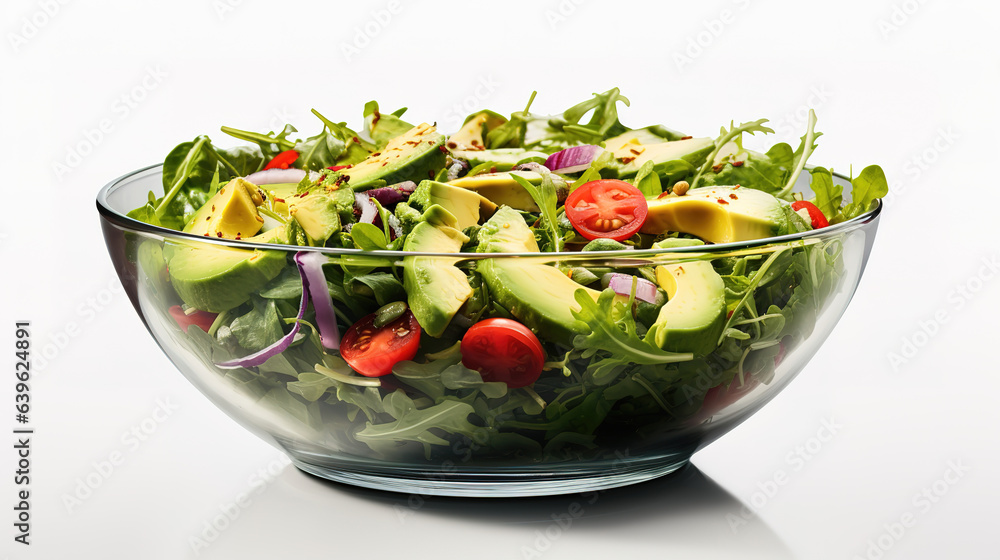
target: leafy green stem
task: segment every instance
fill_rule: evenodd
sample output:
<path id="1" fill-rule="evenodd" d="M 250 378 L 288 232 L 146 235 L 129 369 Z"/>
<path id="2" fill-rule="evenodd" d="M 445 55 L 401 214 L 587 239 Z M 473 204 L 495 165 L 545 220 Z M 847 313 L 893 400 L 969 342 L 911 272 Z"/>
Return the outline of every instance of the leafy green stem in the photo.
<path id="1" fill-rule="evenodd" d="M 798 177 L 804 168 L 805 164 L 815 147 L 814 142 L 816 137 L 815 130 L 817 119 L 814 111 L 810 108 L 806 134 L 803 139 L 802 150 L 799 158 L 784 188 L 774 196 L 778 198 L 783 198 L 787 197 L 794 187 Z"/>
<path id="2" fill-rule="evenodd" d="M 751 122 L 743 123 L 735 128 L 732 122 L 728 131 L 723 127 L 722 133 L 715 141 L 713 150 L 706 159 L 704 163 L 690 183 L 691 188 L 695 188 L 704 173 L 706 173 L 712 166 L 715 159 L 724 146 L 729 142 L 734 139 L 741 136 L 744 132 L 752 134 L 757 132 L 761 132 L 766 134 L 775 132 L 770 127 L 763 126 L 769 119 L 761 119 Z"/>

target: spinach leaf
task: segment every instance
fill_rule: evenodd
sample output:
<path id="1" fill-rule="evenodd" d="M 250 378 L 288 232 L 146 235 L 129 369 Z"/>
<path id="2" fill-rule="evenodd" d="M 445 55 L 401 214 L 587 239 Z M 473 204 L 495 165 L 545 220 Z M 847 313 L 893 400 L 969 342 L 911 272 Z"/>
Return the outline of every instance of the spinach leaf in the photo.
<path id="1" fill-rule="evenodd" d="M 233 335 L 244 349 L 255 352 L 261 350 L 280 339 L 284 334 L 281 319 L 277 311 L 275 300 L 262 298 L 255 295 L 252 299 L 252 309 L 247 313 L 236 318 L 230 326 Z"/>
<path id="2" fill-rule="evenodd" d="M 350 230 L 350 234 L 357 248 L 368 251 L 375 250 L 382 250 L 386 249 L 387 243 L 386 237 L 383 230 L 372 224 L 363 222 L 354 224 Z"/>
<path id="3" fill-rule="evenodd" d="M 318 171 L 337 164 L 339 159 L 346 149 L 345 141 L 330 132 L 325 128 L 316 135 L 296 143 L 294 149 L 300 153 L 294 164 L 298 168 L 313 171 Z"/>
<path id="4" fill-rule="evenodd" d="M 655 166 L 653 161 L 651 160 L 643 164 L 637 173 L 633 181 L 634 186 L 647 197 L 656 197 L 662 194 L 663 192 L 659 176 L 654 170 Z"/>

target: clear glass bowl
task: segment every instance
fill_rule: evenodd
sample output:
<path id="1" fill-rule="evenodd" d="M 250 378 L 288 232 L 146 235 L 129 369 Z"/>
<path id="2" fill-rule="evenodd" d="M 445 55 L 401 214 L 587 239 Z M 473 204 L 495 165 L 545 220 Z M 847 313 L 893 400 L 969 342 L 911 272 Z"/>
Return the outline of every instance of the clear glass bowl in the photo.
<path id="1" fill-rule="evenodd" d="M 337 356 L 324 355 L 310 336 L 259 367 L 222 370 L 216 362 L 250 352 L 233 346 L 231 333 L 215 332 L 213 337 L 194 326 L 184 333 L 169 311 L 181 302 L 170 283 L 162 250 L 173 244 L 248 247 L 245 242 L 198 237 L 141 223 L 125 216 L 128 211 L 145 203 L 148 192 L 162 193 L 160 166 L 152 166 L 123 176 L 103 188 L 97 200 L 107 247 L 121 282 L 148 331 L 184 376 L 229 416 L 288 455 L 302 471 L 344 483 L 392 491 L 461 496 L 516 496 L 570 493 L 636 483 L 670 473 L 687 463 L 693 453 L 727 432 L 768 402 L 802 370 L 840 319 L 859 284 L 876 233 L 881 205 L 853 220 L 816 231 L 750 242 L 625 252 L 573 252 L 524 255 L 490 254 L 435 255 L 469 268 L 479 259 L 520 259 L 558 266 L 634 273 L 638 268 L 710 260 L 718 270 L 770 262 L 751 298 L 757 320 L 730 325 L 739 330 L 721 348 L 698 360 L 647 366 L 632 364 L 609 369 L 599 378 L 585 373 L 590 362 L 608 354 L 570 359 L 568 373 L 557 368 L 545 371 L 532 390 L 496 388 L 487 395 L 473 385 L 442 381 L 440 372 L 420 370 L 425 353 L 441 351 L 459 338 L 435 339 L 424 334 L 416 361 L 381 379 L 381 387 L 366 388 L 321 378 L 309 361 L 322 361 L 351 375 Z M 288 262 L 297 251 L 319 251 L 327 254 L 334 268 L 382 267 L 398 272 L 407 253 L 260 245 Z M 417 421 L 394 422 L 408 410 L 465 402 L 453 432 L 436 426 L 423 430 Z M 358 292 L 353 310 L 335 299 L 342 330 L 378 305 Z M 547 344 L 549 359 L 568 350 Z M 285 302 L 297 307 L 297 294 Z M 379 437 L 357 437 L 362 431 Z"/>

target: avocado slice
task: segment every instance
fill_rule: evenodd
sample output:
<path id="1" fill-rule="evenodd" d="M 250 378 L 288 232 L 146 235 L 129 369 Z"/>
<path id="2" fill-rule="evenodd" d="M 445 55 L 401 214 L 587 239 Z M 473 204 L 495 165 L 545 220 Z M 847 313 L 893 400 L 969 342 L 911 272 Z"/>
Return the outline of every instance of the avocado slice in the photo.
<path id="1" fill-rule="evenodd" d="M 670 231 L 692 234 L 712 243 L 724 243 L 759 239 L 789 233 L 791 226 L 782 201 L 765 192 L 753 189 L 725 186 L 694 188 L 682 196 L 665 196 L 661 198 L 647 200 L 648 215 L 640 231 L 644 233 L 661 234 Z"/>
<path id="2" fill-rule="evenodd" d="M 614 155 L 614 164 L 609 170 L 616 171 L 618 177 L 629 177 L 635 175 L 646 162 L 653 161 L 655 172 L 663 174 L 666 164 L 672 161 L 681 160 L 694 167 L 701 165 L 714 148 L 714 140 L 710 138 L 693 138 L 649 144 L 641 143 L 639 135 L 632 136 L 628 133 L 605 141 L 606 150 Z"/>
<path id="3" fill-rule="evenodd" d="M 289 204 L 289 214 L 299 225 L 305 233 L 311 245 L 316 246 L 321 246 L 325 244 L 326 240 L 341 229 L 341 223 L 339 213 L 339 207 L 333 198 L 322 191 L 318 191 L 305 197 L 293 199 Z"/>
<path id="4" fill-rule="evenodd" d="M 382 181 L 389 184 L 411 181 L 417 182 L 434 176 L 445 164 L 444 136 L 436 131 L 434 126 L 423 123 L 388 141 L 382 151 L 373 153 L 366 159 L 340 171 L 340 175 L 356 192 L 374 187 Z"/>
<path id="5" fill-rule="evenodd" d="M 533 212 L 538 212 L 539 208 L 530 195 L 512 176 L 516 175 L 535 185 L 540 185 L 542 181 L 542 175 L 532 171 L 511 171 L 509 172 L 483 174 L 470 177 L 464 177 L 448 182 L 449 185 L 474 191 L 498 205 L 505 205 L 515 209 Z M 559 200 L 564 200 L 569 191 L 565 180 L 557 174 L 551 174 L 552 178 L 555 183 Z"/>
<path id="6" fill-rule="evenodd" d="M 431 336 L 437 337 L 441 336 L 453 317 L 473 292 L 465 274 L 455 266 L 458 258 L 413 256 L 403 258 L 403 283 L 407 295 L 409 307 L 423 330 Z M 404 251 L 447 253 L 458 253 L 469 238 L 456 228 L 458 222 L 456 218 L 440 206 L 434 205 L 426 210 L 434 219 L 418 223 L 406 238 L 403 247 Z"/>
<path id="7" fill-rule="evenodd" d="M 460 130 L 450 136 L 448 140 L 447 147 L 452 150 L 482 150 L 485 145 L 486 136 L 489 131 L 507 122 L 506 118 L 491 111 L 485 110 L 468 117 Z"/>
<path id="8" fill-rule="evenodd" d="M 596 301 L 600 292 L 583 287 L 555 267 L 530 259 L 500 257 L 478 261 L 477 268 L 484 280 L 492 297 L 516 318 L 530 328 L 541 338 L 571 345 L 574 337 L 582 332 L 575 328 L 575 319 L 571 311 L 581 309 L 574 297 L 576 290 L 582 289 Z M 533 234 L 517 211 L 505 205 L 479 230 L 479 252 L 492 253 L 521 253 L 538 252 L 539 248 Z"/>
<path id="9" fill-rule="evenodd" d="M 196 212 L 183 231 L 197 235 L 212 236 L 230 239 L 246 238 L 255 235 L 263 225 L 264 221 L 256 207 L 263 203 L 262 191 L 255 185 L 241 178 L 234 178 L 225 185 Z"/>
<path id="10" fill-rule="evenodd" d="M 656 320 L 647 333 L 645 340 L 665 350 L 676 352 L 690 352 L 698 357 L 706 355 L 715 349 L 726 322 L 725 286 L 721 277 L 708 261 L 696 261 L 658 266 L 655 270 L 659 286 L 667 293 L 668 301 L 660 310 Z"/>
<path id="11" fill-rule="evenodd" d="M 538 151 L 532 151 L 521 148 L 500 148 L 502 149 L 479 150 L 451 150 L 452 157 L 464 160 L 474 167 L 487 163 L 502 164 L 513 166 L 525 160 L 536 158 L 544 160 L 548 158 L 548 154 Z"/>
<path id="12" fill-rule="evenodd" d="M 497 209 L 497 205 L 479 194 L 473 191 L 430 180 L 426 180 L 421 182 L 409 198 L 409 203 L 427 209 L 434 205 L 439 205 L 452 214 L 457 220 L 456 228 L 461 230 L 478 224 L 482 218 L 489 218 Z"/>
<path id="13" fill-rule="evenodd" d="M 277 275 L 285 265 L 285 254 L 281 251 L 267 251 L 255 249 L 242 249 L 204 244 L 171 243 L 165 246 L 164 252 L 167 259 L 170 280 L 176 292 L 187 305 L 209 312 L 221 312 L 234 308 L 246 301 L 256 292 Z M 261 241 L 260 236 L 254 240 Z"/>

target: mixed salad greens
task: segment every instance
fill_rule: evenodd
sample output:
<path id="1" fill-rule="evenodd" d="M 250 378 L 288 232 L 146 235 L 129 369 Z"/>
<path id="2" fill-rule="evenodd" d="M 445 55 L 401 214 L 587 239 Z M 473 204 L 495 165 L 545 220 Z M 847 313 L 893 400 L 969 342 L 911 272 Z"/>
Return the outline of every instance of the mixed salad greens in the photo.
<path id="1" fill-rule="evenodd" d="M 405 109 L 383 114 L 374 100 L 365 106 L 363 127 L 356 131 L 313 110 L 322 129 L 305 138 L 290 124 L 279 132 L 257 133 L 225 127 L 221 131 L 249 144 L 221 149 L 205 135 L 179 145 L 163 161 L 164 195 L 129 213 L 131 218 L 198 236 L 254 243 L 245 248 L 197 242 L 192 238 L 145 239 L 137 250 L 147 292 L 174 321 L 192 347 L 240 390 L 319 431 L 345 453 L 411 460 L 452 457 L 461 449 L 472 460 L 561 460 L 593 455 L 614 446 L 654 446 L 663 433 L 695 426 L 771 379 L 784 354 L 810 334 L 816 315 L 836 288 L 842 265 L 840 239 L 834 236 L 699 254 L 697 246 L 754 240 L 821 228 L 862 215 L 888 190 L 881 168 L 871 165 L 852 178 L 849 202 L 828 168 L 806 166 L 820 136 L 813 115 L 798 147 L 779 142 L 763 153 L 743 147 L 744 136 L 772 132 L 762 120 L 722 128 L 718 138 L 693 137 L 657 124 L 633 130 L 619 122 L 618 109 L 630 102 L 614 88 L 555 115 L 538 115 L 528 106 L 507 118 L 487 109 L 469 115 L 461 129 L 447 137 L 425 122 L 415 126 L 403 120 Z M 811 174 L 812 199 L 806 200 L 792 189 L 803 170 Z M 635 250 L 692 247 L 663 257 Z M 305 247 L 344 249 L 325 254 Z"/>

